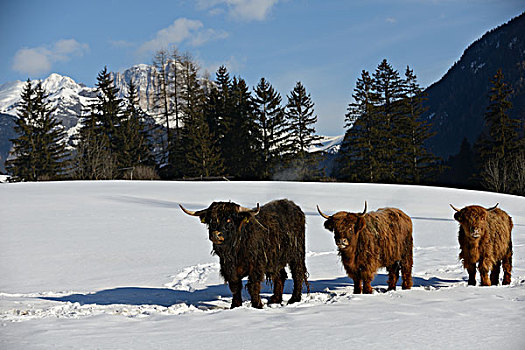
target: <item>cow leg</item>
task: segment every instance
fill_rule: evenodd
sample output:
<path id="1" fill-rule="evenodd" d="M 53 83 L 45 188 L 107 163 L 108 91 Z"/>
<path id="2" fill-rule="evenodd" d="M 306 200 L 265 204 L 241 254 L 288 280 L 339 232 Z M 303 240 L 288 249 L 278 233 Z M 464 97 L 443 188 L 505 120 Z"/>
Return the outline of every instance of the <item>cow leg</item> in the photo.
<path id="1" fill-rule="evenodd" d="M 407 244 L 407 250 L 405 255 L 401 261 L 400 266 L 402 277 L 402 289 L 405 290 L 410 289 L 413 285 L 412 278 L 413 256 L 413 251 L 412 236 L 410 236 L 409 244 Z"/>
<path id="2" fill-rule="evenodd" d="M 513 256 L 512 250 L 512 246 L 504 257 L 502 261 L 502 265 L 504 273 L 503 278 L 503 282 L 501 284 L 506 285 L 510 284 L 511 280 L 512 262 L 512 254 Z"/>
<path id="3" fill-rule="evenodd" d="M 498 285 L 499 283 L 499 279 L 500 271 L 501 261 L 497 261 L 493 266 L 490 275 L 490 279 L 491 285 Z"/>
<path id="4" fill-rule="evenodd" d="M 373 275 L 371 276 L 363 276 L 363 294 L 372 294 L 373 292 L 373 290 L 371 284 L 372 281 L 374 276 Z"/>
<path id="5" fill-rule="evenodd" d="M 388 276 L 388 290 L 396 290 L 396 285 L 399 278 L 399 272 L 400 268 L 399 261 L 397 261 L 392 265 L 388 267 L 387 266 Z"/>
<path id="6" fill-rule="evenodd" d="M 352 278 L 354 282 L 354 289 L 353 293 L 356 294 L 360 294 L 362 293 L 362 289 L 361 285 L 362 281 L 360 277 L 356 277 Z"/>
<path id="7" fill-rule="evenodd" d="M 282 269 L 281 269 L 278 275 L 273 280 L 274 287 L 274 291 L 273 294 L 269 300 L 268 304 L 281 304 L 282 302 L 282 297 L 284 286 L 287 276 L 287 274 L 284 268 Z"/>
<path id="8" fill-rule="evenodd" d="M 256 308 L 261 309 L 263 308 L 263 304 L 260 297 L 260 292 L 262 279 L 256 279 L 251 276 L 249 276 L 247 286 L 248 291 L 251 297 L 251 303 L 252 307 Z"/>
<path id="9" fill-rule="evenodd" d="M 482 259 L 479 261 L 478 268 L 480 275 L 481 282 L 480 285 L 483 286 L 490 286 L 491 284 L 488 274 L 488 269 L 485 265 L 484 261 Z"/>
<path id="10" fill-rule="evenodd" d="M 238 307 L 242 305 L 242 280 L 238 279 L 240 280 L 232 280 L 228 281 L 228 284 L 233 296 L 232 304 L 231 305 L 231 309 Z"/>
<path id="11" fill-rule="evenodd" d="M 468 281 L 468 285 L 476 286 L 476 267 L 475 263 L 474 263 L 467 265 L 467 270 L 469 277 Z"/>
<path id="12" fill-rule="evenodd" d="M 292 296 L 289 300 L 287 304 L 292 304 L 301 300 L 303 282 L 305 282 L 306 272 L 306 267 L 304 261 L 304 257 L 302 257 L 302 260 L 289 263 L 294 285 Z"/>

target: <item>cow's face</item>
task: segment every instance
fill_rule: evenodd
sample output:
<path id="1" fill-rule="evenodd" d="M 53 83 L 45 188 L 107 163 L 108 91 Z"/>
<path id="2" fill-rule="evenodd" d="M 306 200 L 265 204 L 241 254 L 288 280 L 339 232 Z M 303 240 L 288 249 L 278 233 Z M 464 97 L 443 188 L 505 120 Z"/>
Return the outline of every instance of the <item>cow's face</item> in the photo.
<path id="1" fill-rule="evenodd" d="M 327 219 L 324 224 L 324 227 L 328 230 L 334 233 L 334 239 L 336 244 L 339 249 L 346 249 L 354 242 L 357 237 L 357 234 L 364 228 L 364 218 L 353 213 L 342 212 L 338 212 Z"/>
<path id="2" fill-rule="evenodd" d="M 209 234 L 209 239 L 215 244 L 220 245 L 229 242 L 241 229 L 243 225 L 247 223 L 250 217 L 249 213 L 239 211 L 240 206 L 233 203 L 228 203 L 220 202 L 218 203 L 214 203 L 208 208 L 204 214 L 200 216 L 202 222 L 208 226 Z"/>
<path id="3" fill-rule="evenodd" d="M 482 207 L 478 206 L 469 206 L 457 211 L 454 215 L 454 219 L 458 221 L 460 224 L 466 237 L 473 240 L 477 240 L 481 238 L 486 231 L 488 214 L 488 210 Z"/>
<path id="4" fill-rule="evenodd" d="M 341 211 L 331 216 L 325 215 L 317 205 L 317 210 L 321 216 L 326 219 L 324 226 L 326 229 L 334 233 L 334 239 L 337 246 L 340 250 L 345 249 L 352 245 L 354 245 L 358 234 L 366 225 L 364 216 L 367 210 L 367 204 L 365 200 L 364 212 L 360 213 L 350 213 Z"/>
<path id="5" fill-rule="evenodd" d="M 219 245 L 226 244 L 242 230 L 242 227 L 257 215 L 259 211 L 259 205 L 257 205 L 257 209 L 252 209 L 244 208 L 235 203 L 227 202 L 214 202 L 206 209 L 194 212 L 187 210 L 181 206 L 184 212 L 190 215 L 199 217 L 202 223 L 206 224 L 208 226 L 209 234 L 209 238 L 214 244 Z"/>

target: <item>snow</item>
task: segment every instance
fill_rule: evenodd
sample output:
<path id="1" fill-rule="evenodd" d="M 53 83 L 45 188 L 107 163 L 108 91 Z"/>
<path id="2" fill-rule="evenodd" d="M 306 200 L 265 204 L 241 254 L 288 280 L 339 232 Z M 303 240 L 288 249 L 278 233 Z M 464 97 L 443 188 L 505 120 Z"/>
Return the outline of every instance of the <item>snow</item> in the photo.
<path id="1" fill-rule="evenodd" d="M 361 347 L 419 348 L 524 349 L 525 341 L 522 336 L 525 323 L 525 198 L 492 193 L 430 187 L 369 184 L 259 182 L 135 182 L 129 181 L 14 183 L 0 185 L 0 349 L 133 348 L 227 349 L 308 348 L 338 349 Z M 242 307 L 230 311 L 231 294 L 219 276 L 218 257 L 210 255 L 211 246 L 205 226 L 179 209 L 178 202 L 191 210 L 205 208 L 214 200 L 231 200 L 248 207 L 279 198 L 288 198 L 300 205 L 307 216 L 307 262 L 311 292 L 300 303 L 257 310 L 250 307 L 247 293 Z M 386 271 L 380 269 L 373 285 L 375 292 L 371 295 L 353 295 L 353 281 L 344 274 L 331 233 L 323 229 L 323 220 L 316 212 L 316 204 L 329 214 L 339 210 L 360 211 L 366 199 L 370 210 L 385 206 L 399 207 L 411 216 L 414 224 L 414 288 L 386 292 Z M 466 273 L 458 260 L 457 226 L 449 202 L 458 207 L 473 204 L 491 206 L 498 202 L 513 218 L 514 265 L 511 286 L 467 287 Z M 292 283 L 287 280 L 284 300 L 290 298 Z M 263 302 L 271 295 L 271 287 L 263 286 Z"/>
<path id="2" fill-rule="evenodd" d="M 309 152 L 315 152 L 322 151 L 332 153 L 337 153 L 343 141 L 344 137 L 344 135 L 340 135 L 336 136 L 321 136 L 321 140 L 319 141 L 319 145 L 310 147 Z"/>

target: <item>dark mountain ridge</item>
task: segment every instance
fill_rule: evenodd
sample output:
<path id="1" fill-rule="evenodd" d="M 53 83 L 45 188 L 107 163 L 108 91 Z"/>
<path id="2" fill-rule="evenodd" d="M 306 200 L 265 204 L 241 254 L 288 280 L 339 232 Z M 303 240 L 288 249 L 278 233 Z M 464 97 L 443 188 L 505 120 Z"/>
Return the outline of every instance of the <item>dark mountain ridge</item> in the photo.
<path id="1" fill-rule="evenodd" d="M 434 83 L 426 89 L 427 99 L 425 105 L 428 109 L 424 117 L 432 122 L 436 135 L 429 140 L 428 145 L 435 154 L 446 159 L 448 156 L 458 153 L 462 140 L 466 137 L 471 144 L 475 142 L 484 129 L 484 115 L 489 102 L 488 96 L 493 76 L 501 68 L 505 78 L 505 82 L 510 85 L 513 90 L 511 101 L 513 105 L 510 115 L 515 118 L 525 122 L 525 12 L 508 22 L 486 33 L 467 48 L 459 59 L 438 82 Z"/>

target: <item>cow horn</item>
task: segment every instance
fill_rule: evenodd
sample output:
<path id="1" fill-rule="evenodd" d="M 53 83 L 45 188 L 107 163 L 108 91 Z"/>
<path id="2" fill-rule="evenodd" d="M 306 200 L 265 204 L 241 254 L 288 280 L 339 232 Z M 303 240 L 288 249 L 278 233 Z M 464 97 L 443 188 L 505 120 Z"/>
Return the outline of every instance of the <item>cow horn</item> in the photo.
<path id="1" fill-rule="evenodd" d="M 200 216 L 200 214 L 201 214 L 206 210 L 196 211 L 191 211 L 186 209 L 180 204 L 179 203 L 180 208 L 187 214 L 193 216 Z"/>
<path id="2" fill-rule="evenodd" d="M 460 209 L 458 209 L 451 204 L 449 204 L 453 210 L 454 209 L 457 213 L 458 211 L 459 213 Z"/>
<path id="3" fill-rule="evenodd" d="M 318 205 L 317 204 L 317 209 L 319 213 L 323 218 L 328 219 L 331 217 L 323 213 L 320 209 Z"/>
<path id="4" fill-rule="evenodd" d="M 363 212 L 358 214 L 360 216 L 362 216 L 366 214 L 367 210 L 367 201 L 365 201 L 364 211 Z"/>
<path id="5" fill-rule="evenodd" d="M 250 213 L 255 216 L 258 215 L 259 211 L 260 211 L 260 207 L 259 203 L 257 203 L 257 207 L 254 209 L 247 208 L 240 206 L 238 211 L 241 212 L 246 212 Z"/>
<path id="6" fill-rule="evenodd" d="M 496 208 L 499 204 L 498 202 L 496 205 L 490 208 L 487 208 L 488 211 L 492 211 L 492 210 L 496 209 Z"/>

